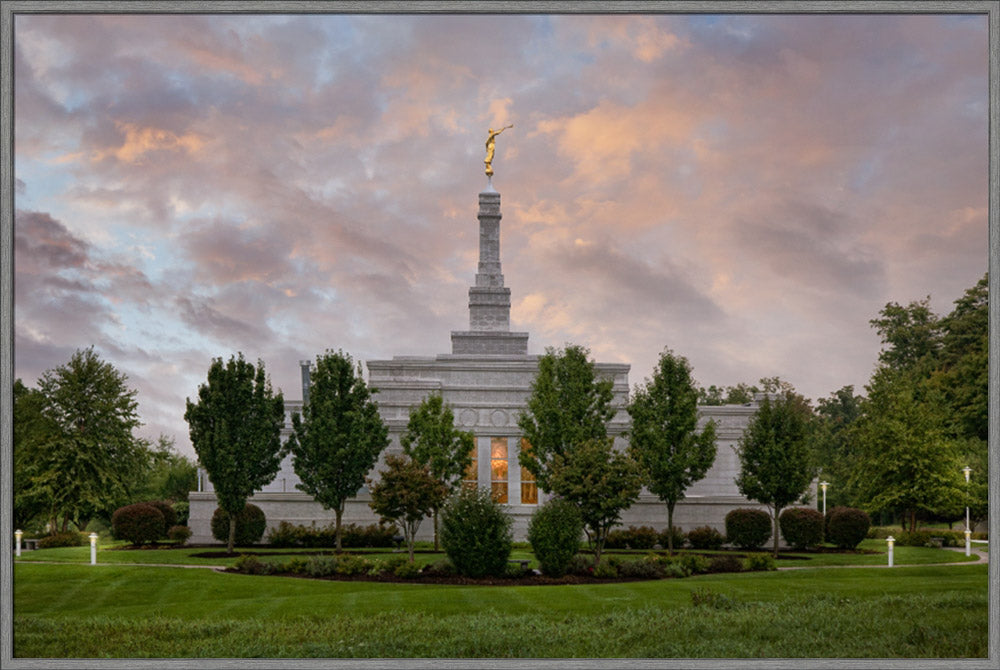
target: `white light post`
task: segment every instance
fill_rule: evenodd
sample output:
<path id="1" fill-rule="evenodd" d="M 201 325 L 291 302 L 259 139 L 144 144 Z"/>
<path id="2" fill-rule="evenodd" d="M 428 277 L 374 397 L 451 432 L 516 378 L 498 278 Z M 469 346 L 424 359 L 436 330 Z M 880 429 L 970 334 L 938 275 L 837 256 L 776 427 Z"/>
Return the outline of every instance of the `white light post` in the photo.
<path id="1" fill-rule="evenodd" d="M 965 477 L 966 487 L 966 496 L 967 500 L 966 511 L 965 544 L 965 556 L 971 556 L 971 536 L 970 517 L 968 501 L 968 491 L 971 469 L 968 465 L 962 469 Z"/>
<path id="2" fill-rule="evenodd" d="M 16 550 L 15 555 L 20 558 L 21 554 L 22 542 L 23 531 L 19 529 L 15 531 L 16 545 Z"/>
<path id="3" fill-rule="evenodd" d="M 888 547 L 888 567 L 893 567 L 894 563 L 893 551 L 894 543 L 895 542 L 894 538 L 890 534 L 886 539 Z"/>
<path id="4" fill-rule="evenodd" d="M 90 541 L 91 557 L 91 564 L 96 566 L 96 544 L 98 537 L 97 532 L 92 532 L 89 536 Z"/>
<path id="5" fill-rule="evenodd" d="M 822 510 L 825 518 L 826 512 L 826 495 L 827 489 L 829 486 L 829 482 L 823 481 L 819 483 L 821 488 L 823 496 L 823 506 Z"/>

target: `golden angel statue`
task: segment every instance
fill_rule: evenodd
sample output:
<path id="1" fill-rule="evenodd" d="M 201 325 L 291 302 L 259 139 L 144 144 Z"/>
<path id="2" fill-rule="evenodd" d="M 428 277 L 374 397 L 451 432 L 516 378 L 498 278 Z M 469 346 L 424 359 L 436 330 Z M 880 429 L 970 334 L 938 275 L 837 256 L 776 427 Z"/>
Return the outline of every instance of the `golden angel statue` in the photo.
<path id="1" fill-rule="evenodd" d="M 491 128 L 488 131 L 488 137 L 485 144 L 487 153 L 484 161 L 485 165 L 485 174 L 490 178 L 494 173 L 492 166 L 492 161 L 494 157 L 495 149 L 495 138 L 507 128 L 513 128 L 513 124 L 505 126 L 496 131 Z"/>

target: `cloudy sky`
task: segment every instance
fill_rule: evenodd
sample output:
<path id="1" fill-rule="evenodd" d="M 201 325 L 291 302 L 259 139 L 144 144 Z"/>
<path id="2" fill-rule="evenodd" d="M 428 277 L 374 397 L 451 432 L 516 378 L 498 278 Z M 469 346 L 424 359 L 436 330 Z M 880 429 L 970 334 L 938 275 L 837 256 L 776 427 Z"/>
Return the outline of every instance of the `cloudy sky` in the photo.
<path id="1" fill-rule="evenodd" d="M 571 342 L 587 346 L 598 361 L 631 363 L 631 383 L 647 378 L 664 346 L 690 359 L 699 384 L 729 385 L 779 374 L 811 399 L 869 380 L 881 344 L 868 323 L 889 300 L 904 303 L 929 295 L 940 314 L 988 269 L 988 40 L 986 16 L 909 15 L 351 16 L 329 15 L 18 15 L 15 20 L 15 375 L 29 384 L 88 345 L 126 374 L 138 394 L 144 436 L 166 433 L 191 455 L 183 413 L 214 356 L 260 358 L 288 399 L 300 398 L 298 360 L 340 347 L 359 360 L 450 353 L 450 332 L 468 326 L 467 292 L 478 261 L 477 194 L 487 185 L 482 165 L 487 127 L 514 123 L 497 141 L 493 183 L 502 196 L 501 252 L 506 283 L 512 290 L 512 329 L 530 332 L 529 353 Z"/>

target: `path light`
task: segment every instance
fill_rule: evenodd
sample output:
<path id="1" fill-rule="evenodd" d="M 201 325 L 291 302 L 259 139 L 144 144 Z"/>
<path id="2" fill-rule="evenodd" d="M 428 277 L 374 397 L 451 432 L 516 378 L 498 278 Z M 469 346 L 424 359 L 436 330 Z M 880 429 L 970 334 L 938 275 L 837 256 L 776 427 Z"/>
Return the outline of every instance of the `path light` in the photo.
<path id="1" fill-rule="evenodd" d="M 819 483 L 821 488 L 823 496 L 823 508 L 822 510 L 825 518 L 826 512 L 826 495 L 827 489 L 830 485 L 827 481 L 823 481 Z"/>
<path id="2" fill-rule="evenodd" d="M 15 555 L 20 558 L 21 552 L 23 531 L 19 529 L 14 532 L 16 540 L 16 551 Z"/>
<path id="3" fill-rule="evenodd" d="M 89 534 L 91 553 L 91 564 L 96 566 L 96 545 L 98 537 L 95 531 Z"/>
<path id="4" fill-rule="evenodd" d="M 886 538 L 888 549 L 888 567 L 893 567 L 894 563 L 893 556 L 893 549 L 895 540 L 891 535 Z"/>

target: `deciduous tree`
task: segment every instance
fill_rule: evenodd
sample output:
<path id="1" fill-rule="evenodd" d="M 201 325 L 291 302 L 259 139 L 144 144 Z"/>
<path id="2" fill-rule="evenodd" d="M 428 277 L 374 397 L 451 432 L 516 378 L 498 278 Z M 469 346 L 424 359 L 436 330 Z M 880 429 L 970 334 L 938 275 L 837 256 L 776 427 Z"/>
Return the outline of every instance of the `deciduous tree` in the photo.
<path id="1" fill-rule="evenodd" d="M 520 451 L 519 463 L 533 474 L 542 490 L 548 492 L 552 490 L 549 480 L 552 460 L 556 455 L 564 455 L 574 446 L 589 440 L 602 441 L 607 435 L 607 424 L 617 411 L 611 405 L 613 394 L 613 380 L 599 378 L 593 362 L 588 359 L 589 351 L 581 346 L 569 345 L 561 352 L 550 347 L 539 360 L 539 371 L 533 383 L 526 411 L 519 416 L 518 425 L 531 447 Z"/>
<path id="2" fill-rule="evenodd" d="M 668 513 L 668 529 L 673 527 L 673 515 L 676 503 L 684 498 L 684 493 L 691 484 L 703 478 L 714 462 L 716 454 L 715 425 L 711 420 L 700 432 L 697 428 L 698 417 L 697 406 L 698 393 L 691 377 L 690 363 L 684 358 L 666 349 L 661 355 L 652 379 L 635 389 L 628 410 L 631 417 L 630 444 L 631 453 L 644 469 L 646 486 L 666 504 Z M 673 553 L 673 533 L 668 533 L 668 552 Z"/>
<path id="3" fill-rule="evenodd" d="M 432 476 L 436 477 L 445 487 L 450 495 L 459 485 L 466 470 L 471 463 L 475 440 L 473 433 L 455 429 L 453 411 L 443 400 L 440 394 L 431 394 L 417 407 L 410 410 L 407 428 L 399 440 L 404 452 L 416 462 L 427 466 Z M 438 532 L 439 507 L 434 507 L 433 513 L 435 551 L 439 549 Z"/>
<path id="4" fill-rule="evenodd" d="M 293 455 L 293 466 L 302 483 L 296 487 L 309 494 L 326 509 L 335 511 L 336 549 L 342 550 L 342 519 L 346 501 L 357 494 L 370 470 L 374 467 L 379 455 L 389 443 L 388 430 L 378 413 L 378 408 L 358 366 L 356 373 L 351 357 L 341 352 L 329 352 L 317 358 L 315 368 L 310 377 L 308 400 L 304 405 L 302 415 L 292 413 L 293 433 L 287 444 Z"/>
<path id="5" fill-rule="evenodd" d="M 764 397 L 739 441 L 738 452 L 741 469 L 736 481 L 739 491 L 748 498 L 770 506 L 773 514 L 774 557 L 778 556 L 779 536 L 779 516 L 782 509 L 802 497 L 813 476 L 807 441 L 811 411 L 804 398 L 790 390 L 786 390 L 772 399 L 770 395 Z"/>
<path id="6" fill-rule="evenodd" d="M 415 536 L 421 522 L 433 509 L 441 506 L 447 496 L 445 486 L 431 474 L 427 466 L 416 463 L 404 455 L 389 454 L 385 460 L 386 470 L 382 471 L 378 482 L 369 481 L 372 500 L 369 504 L 376 513 L 385 520 L 395 523 L 401 530 L 407 543 L 410 563 L 414 560 L 414 546 Z"/>
<path id="7" fill-rule="evenodd" d="M 274 393 L 261 360 L 256 367 L 245 361 L 241 353 L 224 364 L 221 358 L 213 359 L 205 383 L 199 386 L 197 403 L 186 400 L 185 418 L 189 425 L 191 442 L 214 487 L 218 506 L 230 515 L 230 529 L 227 550 L 232 554 L 236 528 L 236 515 L 241 512 L 250 496 L 272 480 L 279 470 L 282 456 L 281 431 L 284 424 L 284 404 L 281 392 Z"/>

